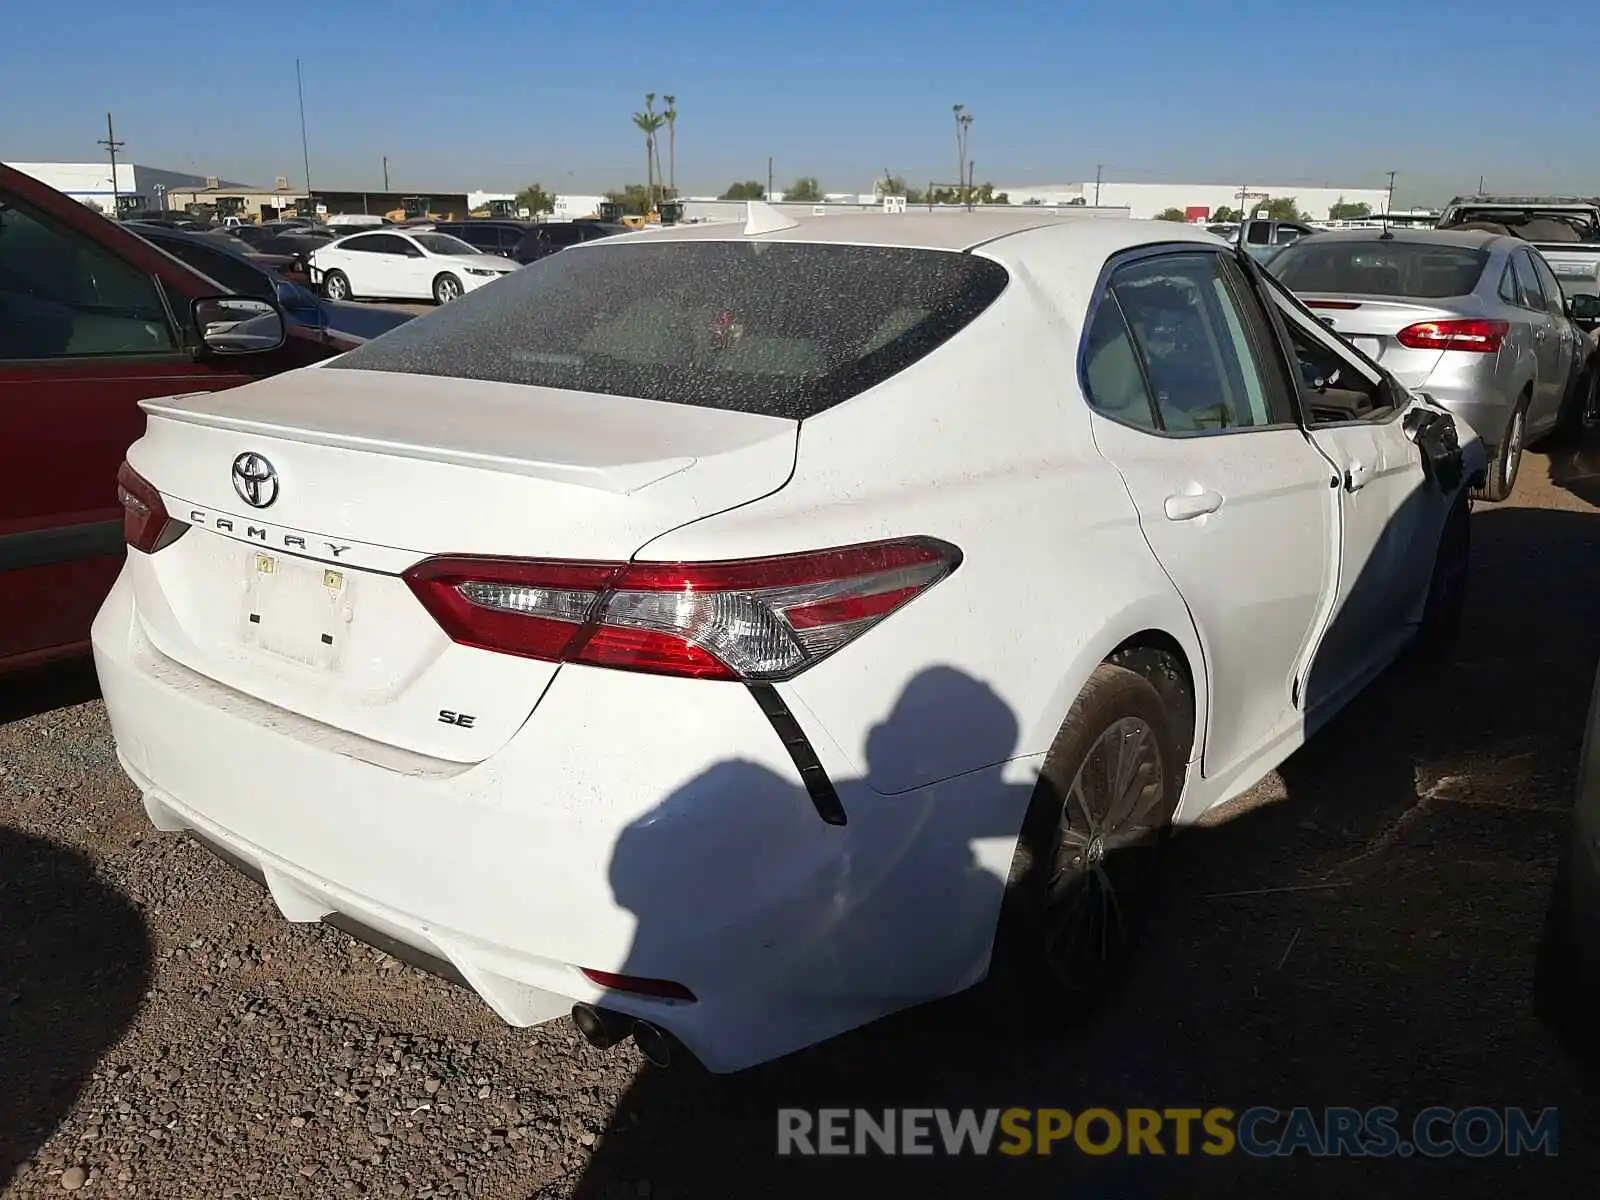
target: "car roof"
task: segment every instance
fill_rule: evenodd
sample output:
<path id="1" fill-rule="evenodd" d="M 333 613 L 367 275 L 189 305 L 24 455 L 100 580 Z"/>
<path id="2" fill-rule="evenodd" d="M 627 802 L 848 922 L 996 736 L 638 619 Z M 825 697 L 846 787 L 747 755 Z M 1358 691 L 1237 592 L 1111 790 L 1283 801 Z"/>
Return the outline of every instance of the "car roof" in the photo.
<path id="1" fill-rule="evenodd" d="M 1197 241 L 1215 245 L 1221 240 L 1203 229 L 1181 223 L 1117 218 L 1065 217 L 1010 209 L 1006 211 L 909 212 L 894 214 L 879 211 L 797 217 L 794 226 L 746 236 L 743 223 L 735 221 L 653 228 L 603 239 L 605 245 L 641 241 L 759 241 L 877 246 L 963 251 L 1036 230 L 1050 228 L 1076 251 L 1103 258 L 1132 247 L 1170 241 Z"/>
<path id="2" fill-rule="evenodd" d="M 151 240 L 181 241 L 212 248 L 218 251 L 259 265 L 263 257 L 253 251 L 248 244 L 230 234 L 209 230 L 195 231 L 175 229 L 167 226 L 140 222 L 125 222 Z"/>
<path id="3" fill-rule="evenodd" d="M 1395 228 L 1388 230 L 1366 227 L 1319 231 L 1303 241 L 1314 244 L 1325 244 L 1336 241 L 1351 242 L 1391 241 L 1400 243 L 1463 247 L 1477 249 L 1493 249 L 1497 242 L 1525 244 L 1518 238 L 1485 230 Z"/>

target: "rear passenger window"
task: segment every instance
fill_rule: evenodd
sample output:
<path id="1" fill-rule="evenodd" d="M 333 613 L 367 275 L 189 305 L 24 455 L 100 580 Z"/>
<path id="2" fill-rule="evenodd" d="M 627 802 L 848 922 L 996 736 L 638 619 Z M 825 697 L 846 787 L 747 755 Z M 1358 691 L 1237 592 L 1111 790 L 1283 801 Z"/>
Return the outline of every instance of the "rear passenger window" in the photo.
<path id="1" fill-rule="evenodd" d="M 1510 305 L 1521 305 L 1520 287 L 1509 259 L 1503 271 L 1498 291 L 1500 298 Z"/>
<path id="2" fill-rule="evenodd" d="M 1536 274 L 1526 254 L 1520 251 L 1513 254 L 1511 260 L 1521 296 L 1518 302 L 1522 307 L 1536 311 L 1542 311 L 1545 307 L 1545 303 Z"/>
<path id="3" fill-rule="evenodd" d="M 0 361 L 171 353 L 176 346 L 154 278 L 98 244 L 0 193 Z"/>
<path id="4" fill-rule="evenodd" d="M 1541 286 L 1547 310 L 1558 317 L 1564 317 L 1566 313 L 1564 293 L 1559 282 L 1554 275 L 1543 256 L 1535 252 L 1529 255 Z"/>
<path id="5" fill-rule="evenodd" d="M 1159 427 L 1132 340 L 1114 295 L 1107 289 L 1102 295 L 1086 336 L 1083 351 L 1083 371 L 1088 400 L 1092 407 L 1114 420 L 1140 428 L 1154 430 Z"/>
<path id="6" fill-rule="evenodd" d="M 1289 394 L 1268 346 L 1266 320 L 1248 287 L 1217 254 L 1175 254 L 1131 263 L 1112 274 L 1112 289 L 1127 323 L 1154 402 L 1161 429 L 1169 433 L 1197 433 L 1280 424 L 1293 420 Z"/>

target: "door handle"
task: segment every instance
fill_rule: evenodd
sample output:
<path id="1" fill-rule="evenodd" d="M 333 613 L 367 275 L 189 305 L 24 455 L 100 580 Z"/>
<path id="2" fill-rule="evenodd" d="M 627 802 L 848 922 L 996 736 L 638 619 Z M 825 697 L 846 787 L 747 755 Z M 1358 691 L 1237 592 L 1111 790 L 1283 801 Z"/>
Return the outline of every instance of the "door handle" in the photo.
<path id="1" fill-rule="evenodd" d="M 1535 341 L 1541 343 L 1547 339 L 1547 330 L 1541 328 L 1535 331 Z"/>
<path id="2" fill-rule="evenodd" d="M 1181 493 L 1168 496 L 1164 504 L 1165 514 L 1169 520 L 1186 521 L 1217 512 L 1222 506 L 1224 498 L 1221 493 L 1210 490 L 1202 490 L 1192 493 Z"/>
<path id="3" fill-rule="evenodd" d="M 1356 459 L 1348 464 L 1345 471 L 1344 484 L 1347 491 L 1352 492 L 1360 490 L 1369 481 L 1372 468 Z"/>

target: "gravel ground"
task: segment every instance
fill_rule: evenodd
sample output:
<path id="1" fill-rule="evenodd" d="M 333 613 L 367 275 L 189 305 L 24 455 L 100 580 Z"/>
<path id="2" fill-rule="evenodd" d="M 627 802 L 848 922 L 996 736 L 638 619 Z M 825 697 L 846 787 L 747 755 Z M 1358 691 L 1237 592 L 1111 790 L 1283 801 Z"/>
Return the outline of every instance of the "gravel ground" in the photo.
<path id="1" fill-rule="evenodd" d="M 1594 1078 L 1531 1014 L 1539 936 L 1597 650 L 1591 599 L 1600 580 L 1600 479 L 1583 456 L 1528 457 L 1514 500 L 1475 513 L 1473 594 L 1465 653 L 1448 670 L 1395 669 L 1282 769 L 1179 843 L 1170 902 L 1120 1000 L 1087 1027 L 1042 1041 L 1001 1037 L 966 998 L 909 1014 L 737 1078 L 712 1079 L 644 1068 L 631 1046 L 601 1055 L 558 1022 L 536 1030 L 508 1030 L 472 997 L 326 928 L 285 924 L 260 890 L 185 840 L 153 832 L 119 770 L 90 673 L 80 667 L 4 684 L 0 709 L 0 1196 L 102 1195 L 158 1197 L 646 1197 L 812 1195 L 820 1188 L 913 1187 L 926 1194 L 1058 1194 L 1075 1185 L 1106 1195 L 1403 1194 L 1501 1197 L 1511 1187 L 1508 1160 L 1341 1162 L 1062 1157 L 978 1162 L 775 1160 L 772 1149 L 777 1106 L 1393 1105 L 1406 1114 L 1431 1104 L 1561 1106 L 1560 1157 L 1517 1161 L 1516 1193 L 1590 1194 L 1596 1166 Z"/>

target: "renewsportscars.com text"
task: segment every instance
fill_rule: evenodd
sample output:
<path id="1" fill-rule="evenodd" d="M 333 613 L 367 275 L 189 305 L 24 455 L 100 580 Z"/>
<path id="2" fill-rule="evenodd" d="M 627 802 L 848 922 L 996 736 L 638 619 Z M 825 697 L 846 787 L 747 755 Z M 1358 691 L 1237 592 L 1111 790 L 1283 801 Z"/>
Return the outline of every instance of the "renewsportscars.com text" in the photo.
<path id="1" fill-rule="evenodd" d="M 1063 1153 L 1140 1156 L 1245 1154 L 1254 1157 L 1412 1157 L 1557 1155 L 1559 1138 L 1558 1109 L 1429 1107 L 1406 1119 L 1393 1107 L 1276 1108 L 1259 1106 L 1238 1110 L 1222 1107 L 1042 1109 L 780 1109 L 777 1115 L 778 1155 L 1024 1156 Z"/>

